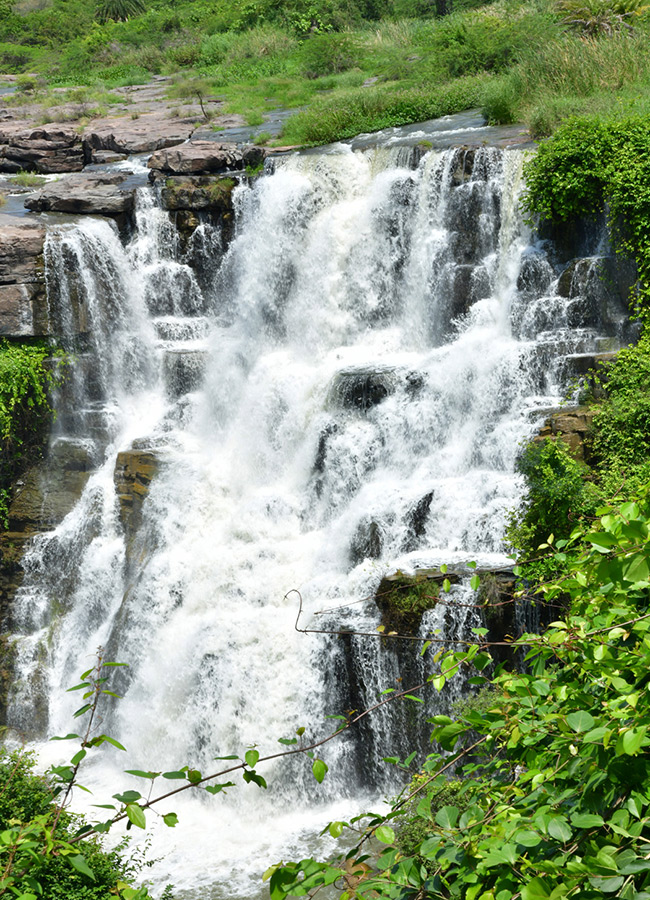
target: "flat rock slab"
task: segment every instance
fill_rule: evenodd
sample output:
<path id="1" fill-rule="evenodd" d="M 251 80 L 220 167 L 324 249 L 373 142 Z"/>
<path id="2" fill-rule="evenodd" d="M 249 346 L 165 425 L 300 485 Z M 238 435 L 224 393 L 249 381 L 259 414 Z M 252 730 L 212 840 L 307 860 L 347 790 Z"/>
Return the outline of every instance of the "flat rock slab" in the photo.
<path id="1" fill-rule="evenodd" d="M 97 151 L 111 151 L 115 153 L 133 154 L 150 152 L 180 144 L 189 139 L 196 125 L 195 119 L 162 119 L 159 113 L 144 114 L 135 120 L 123 117 L 103 120 L 93 125 L 84 132 L 83 141 L 87 156 L 92 155 Z"/>
<path id="2" fill-rule="evenodd" d="M 128 176 L 119 174 L 93 174 L 91 175 L 74 175 L 67 179 L 49 184 L 27 197 L 24 204 L 27 209 L 40 212 L 45 211 L 113 216 L 132 211 L 134 204 L 134 189 L 123 189 L 122 185 Z"/>
<path id="3" fill-rule="evenodd" d="M 266 155 L 266 149 L 255 146 L 240 148 L 234 143 L 220 143 L 208 141 L 192 141 L 179 146 L 158 151 L 151 156 L 148 164 L 153 173 L 160 172 L 175 175 L 206 174 L 217 173 L 232 170 L 242 170 L 248 166 L 257 167 L 262 163 Z"/>

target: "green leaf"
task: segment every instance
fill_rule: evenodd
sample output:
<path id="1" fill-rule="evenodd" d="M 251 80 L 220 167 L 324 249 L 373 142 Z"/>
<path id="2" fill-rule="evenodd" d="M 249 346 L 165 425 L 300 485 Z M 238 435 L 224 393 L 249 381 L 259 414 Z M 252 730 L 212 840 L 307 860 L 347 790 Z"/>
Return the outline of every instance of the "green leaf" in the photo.
<path id="1" fill-rule="evenodd" d="M 625 878 L 620 875 L 607 877 L 592 876 L 588 878 L 591 886 L 603 893 L 612 893 L 618 890 L 623 885 Z"/>
<path id="2" fill-rule="evenodd" d="M 74 719 L 81 716 L 91 709 L 91 704 L 85 704 L 76 711 L 73 715 Z"/>
<path id="3" fill-rule="evenodd" d="M 129 790 L 122 793 L 118 793 L 113 795 L 112 796 L 120 802 L 126 804 L 133 803 L 142 798 L 142 796 L 138 791 Z"/>
<path id="4" fill-rule="evenodd" d="M 171 771 L 167 772 L 163 772 L 161 777 L 172 780 L 176 779 L 181 779 L 185 780 L 186 775 L 184 771 Z"/>
<path id="5" fill-rule="evenodd" d="M 595 723 L 594 717 L 587 711 L 581 710 L 569 714 L 566 718 L 569 725 L 575 732 L 579 733 L 586 732 L 593 728 Z"/>
<path id="6" fill-rule="evenodd" d="M 100 735 L 97 740 L 103 742 L 107 742 L 118 749 L 122 751 L 126 752 L 126 748 L 120 743 L 115 739 L 107 735 Z"/>
<path id="7" fill-rule="evenodd" d="M 255 783 L 260 787 L 265 789 L 267 788 L 267 784 L 264 778 L 253 770 L 244 770 L 242 774 L 245 782 L 250 783 Z"/>
<path id="8" fill-rule="evenodd" d="M 294 745 L 298 743 L 297 738 L 293 738 L 289 739 L 285 738 L 280 738 L 279 740 L 278 738 L 278 743 L 289 746 Z"/>
<path id="9" fill-rule="evenodd" d="M 84 749 L 80 749 L 71 759 L 71 764 L 76 767 L 85 757 L 88 752 Z"/>
<path id="10" fill-rule="evenodd" d="M 88 865 L 83 855 L 79 854 L 75 856 L 69 856 L 68 859 L 69 863 L 78 871 L 82 874 L 94 881 L 96 880 L 94 874 Z"/>
<path id="11" fill-rule="evenodd" d="M 470 582 L 470 587 L 474 590 L 478 590 L 478 589 L 480 585 L 480 577 L 477 575 L 475 575 L 471 577 Z"/>
<path id="12" fill-rule="evenodd" d="M 565 819 L 558 817 L 553 817 L 548 824 L 548 834 L 556 840 L 565 843 L 571 839 L 572 835 L 571 829 L 568 823 Z"/>
<path id="13" fill-rule="evenodd" d="M 533 847 L 537 846 L 541 843 L 542 839 L 541 835 L 539 833 L 529 830 L 517 831 L 513 839 L 519 844 L 526 847 Z"/>
<path id="14" fill-rule="evenodd" d="M 142 777 L 148 779 L 153 780 L 161 774 L 160 772 L 152 772 L 141 770 L 125 770 L 125 774 L 130 774 L 138 777 Z"/>
<path id="15" fill-rule="evenodd" d="M 189 769 L 186 774 L 187 780 L 192 784 L 196 784 L 200 782 L 202 778 L 201 772 L 197 770 Z"/>
<path id="16" fill-rule="evenodd" d="M 599 814 L 581 813 L 575 813 L 570 816 L 571 824 L 578 828 L 589 828 L 600 827 L 605 823 L 603 819 Z"/>
<path id="17" fill-rule="evenodd" d="M 229 782 L 213 785 L 208 785 L 204 787 L 205 791 L 211 794 L 215 795 L 223 791 L 229 787 L 234 786 L 234 782 Z"/>
<path id="18" fill-rule="evenodd" d="M 392 844 L 395 840 L 395 833 L 392 827 L 385 825 L 380 825 L 375 831 L 375 837 L 381 842 L 387 844 Z"/>
<path id="19" fill-rule="evenodd" d="M 255 767 L 256 764 L 259 759 L 260 755 L 258 751 L 254 749 L 249 749 L 245 754 L 245 759 L 246 763 L 251 769 Z"/>
<path id="20" fill-rule="evenodd" d="M 549 896 L 549 892 L 544 883 L 540 878 L 535 877 L 524 886 L 521 892 L 521 896 L 522 900 L 546 900 Z"/>
<path id="21" fill-rule="evenodd" d="M 171 812 L 163 815 L 163 820 L 165 825 L 169 827 L 174 827 L 178 822 L 178 818 L 175 813 Z"/>
<path id="22" fill-rule="evenodd" d="M 53 736 L 48 740 L 54 741 L 69 740 L 74 739 L 78 739 L 80 736 L 77 734 L 70 733 L 65 736 Z"/>
<path id="23" fill-rule="evenodd" d="M 337 838 L 343 833 L 344 823 L 341 821 L 334 821 L 329 824 L 328 830 L 330 834 L 333 838 Z"/>
<path id="24" fill-rule="evenodd" d="M 459 812 L 458 807 L 447 805 L 438 810 L 435 817 L 435 823 L 444 828 L 454 828 L 458 820 Z"/>
<path id="25" fill-rule="evenodd" d="M 645 727 L 633 728 L 625 732 L 622 737 L 623 751 L 628 755 L 635 755 L 640 749 L 646 737 L 647 728 Z"/>
<path id="26" fill-rule="evenodd" d="M 212 759 L 216 760 L 238 760 L 240 757 L 236 755 L 229 755 L 227 756 L 217 756 Z M 282 738 L 279 742 L 285 742 Z"/>
<path id="27" fill-rule="evenodd" d="M 312 770 L 314 777 L 318 783 L 322 783 L 328 768 L 324 761 L 320 759 L 314 759 L 312 766 Z"/>
<path id="28" fill-rule="evenodd" d="M 146 827 L 146 820 L 144 810 L 137 804 L 128 804 L 126 808 L 126 813 L 129 820 L 132 824 L 143 829 Z"/>

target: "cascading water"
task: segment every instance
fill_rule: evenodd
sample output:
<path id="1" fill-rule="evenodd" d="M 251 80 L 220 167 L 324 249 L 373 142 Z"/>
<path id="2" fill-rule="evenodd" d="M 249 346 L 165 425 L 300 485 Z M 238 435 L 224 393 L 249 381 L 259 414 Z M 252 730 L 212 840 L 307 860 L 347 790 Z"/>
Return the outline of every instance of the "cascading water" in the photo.
<path id="1" fill-rule="evenodd" d="M 98 803 L 128 782 L 124 768 L 214 770 L 213 757 L 242 752 L 252 744 L 269 753 L 302 725 L 310 737 L 324 733 L 324 717 L 374 700 L 402 676 L 395 653 L 370 639 L 309 637 L 294 631 L 299 588 L 307 617 L 335 607 L 315 620 L 318 628 L 375 631 L 379 618 L 372 597 L 382 576 L 390 571 L 474 560 L 485 566 L 502 565 L 505 515 L 520 499 L 514 459 L 544 409 L 559 402 L 564 355 L 596 347 L 597 332 L 567 327 L 567 301 L 555 295 L 553 271 L 541 247 L 532 247 L 518 211 L 522 154 L 495 150 L 430 152 L 419 161 L 380 148 L 364 152 L 340 151 L 287 157 L 253 185 L 236 188 L 236 231 L 227 251 L 207 224 L 194 233 L 191 257 L 201 256 L 200 273 L 187 266 L 168 217 L 143 190 L 135 235 L 125 249 L 108 223 L 90 220 L 53 229 L 46 250 L 52 304 L 63 336 L 77 347 L 77 360 L 61 405 L 55 440 L 85 442 L 98 465 L 79 503 L 55 531 L 38 537 L 29 549 L 14 618 L 19 642 L 18 675 L 9 713 L 11 727 L 27 733 L 67 733 L 75 699 L 63 693 L 101 645 L 131 668 L 120 671 L 122 700 L 106 713 L 106 730 L 127 745 L 128 755 L 104 751 L 88 764 Z M 302 759 L 264 768 L 268 792 L 243 784 L 206 803 L 187 796 L 173 804 L 182 821 L 174 831 L 154 827 L 157 883 L 176 882 L 184 899 L 259 896 L 259 873 L 282 854 L 310 852 L 304 836 L 332 818 L 341 804 L 359 808 L 361 794 L 391 784 L 379 760 L 402 749 L 394 712 L 374 716 L 361 738 L 335 741 L 321 751 L 331 770 L 319 789 Z M 132 447 L 154 453 L 159 465 L 136 529 L 124 528 L 113 479 L 117 452 Z M 469 588 L 460 584 L 424 621 L 422 629 L 460 640 L 474 624 Z"/>

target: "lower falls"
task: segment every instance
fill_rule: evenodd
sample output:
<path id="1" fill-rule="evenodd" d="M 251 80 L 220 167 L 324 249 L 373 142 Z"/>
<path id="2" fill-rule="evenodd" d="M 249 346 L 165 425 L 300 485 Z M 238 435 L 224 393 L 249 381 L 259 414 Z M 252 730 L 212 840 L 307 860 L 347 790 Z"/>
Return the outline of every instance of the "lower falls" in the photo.
<path id="1" fill-rule="evenodd" d="M 604 235 L 592 235 L 581 257 L 531 233 L 520 212 L 523 154 L 520 150 L 384 148 L 356 151 L 342 147 L 277 158 L 264 174 L 236 185 L 232 225 L 203 219 L 191 234 L 180 232 L 152 188 L 140 188 L 134 226 L 125 237 L 110 221 L 93 218 L 48 227 L 45 256 L 50 314 L 72 362 L 59 393 L 49 460 L 85 473 L 79 500 L 55 528 L 32 537 L 22 561 L 24 577 L 12 603 L 9 628 L 17 642 L 13 685 L 7 703 L 7 726 L 40 746 L 45 762 L 61 759 L 61 747 L 38 743 L 70 731 L 79 696 L 65 692 L 102 646 L 108 658 L 129 664 L 116 671 L 115 688 L 124 698 L 105 707 L 102 729 L 126 745 L 127 753 L 105 747 L 89 759 L 82 781 L 94 790 L 88 804 L 106 802 L 116 790 L 142 785 L 123 769 L 215 771 L 214 756 L 240 755 L 255 744 L 262 755 L 275 752 L 301 726 L 310 740 L 335 728 L 326 717 L 373 705 L 381 693 L 429 672 L 416 647 L 362 636 L 302 633 L 294 628 L 301 594 L 301 628 L 376 633 L 381 617 L 374 597 L 383 576 L 446 564 L 460 570 L 469 560 L 488 570 L 510 565 L 503 543 L 506 520 L 523 493 L 516 457 L 594 356 L 629 340 L 626 306 L 599 276 L 608 252 Z M 382 757 L 427 750 L 427 734 L 410 705 L 388 707 L 319 751 L 330 770 L 319 786 L 304 759 L 277 760 L 261 769 L 269 790 L 241 782 L 220 796 L 183 796 L 170 806 L 181 818 L 175 830 L 153 822 L 152 877 L 159 888 L 172 881 L 181 900 L 263 897 L 260 873 L 278 858 L 331 852 L 334 842 L 314 837 L 328 821 L 370 806 L 395 789 L 394 771 Z M 480 624 L 467 576 L 421 618 L 420 631 L 454 644 Z M 440 695 L 428 695 L 422 717 L 447 710 L 463 689 L 452 681 Z"/>

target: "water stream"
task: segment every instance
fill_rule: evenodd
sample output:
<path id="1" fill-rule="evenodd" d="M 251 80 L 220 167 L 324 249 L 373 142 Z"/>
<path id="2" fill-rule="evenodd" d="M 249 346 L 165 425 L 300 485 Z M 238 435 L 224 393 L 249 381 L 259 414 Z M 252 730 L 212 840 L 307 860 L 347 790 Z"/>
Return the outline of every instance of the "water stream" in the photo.
<path id="1" fill-rule="evenodd" d="M 97 464 L 79 503 L 54 532 L 37 537 L 29 550 L 15 618 L 21 646 L 9 725 L 36 737 L 68 733 L 77 698 L 64 692 L 102 644 L 113 659 L 130 663 L 117 680 L 124 698 L 105 712 L 105 726 L 129 751 L 103 750 L 87 767 L 96 802 L 137 780 L 114 774 L 126 768 L 174 769 L 186 764 L 208 772 L 216 755 L 241 754 L 250 744 L 271 753 L 301 725 L 309 737 L 327 733 L 327 715 L 342 713 L 354 698 L 369 704 L 403 675 L 397 655 L 375 641 L 300 634 L 294 627 L 300 590 L 305 621 L 325 629 L 375 630 L 380 619 L 372 595 L 386 572 L 472 560 L 487 566 L 504 564 L 503 535 L 507 511 L 518 503 L 522 487 L 514 465 L 521 444 L 565 391 L 565 355 L 594 349 L 603 335 L 593 328 L 568 328 L 569 301 L 558 296 L 553 271 L 542 246 L 533 244 L 519 213 L 522 154 L 494 149 L 417 152 L 407 148 L 354 150 L 339 146 L 334 152 L 289 156 L 253 184 L 236 188 L 236 229 L 229 247 L 208 223 L 193 236 L 194 272 L 187 264 L 174 229 L 149 188 L 141 190 L 136 231 L 126 247 L 107 221 L 90 220 L 50 229 L 46 253 L 51 305 L 61 334 L 78 351 L 52 440 L 83 443 Z M 305 855 L 317 847 L 306 838 L 332 819 L 390 791 L 392 771 L 381 758 L 404 750 L 399 715 L 382 714 L 358 737 L 332 742 L 321 753 L 331 770 L 320 788 L 302 759 L 265 766 L 268 792 L 243 783 L 219 797 L 185 798 L 172 806 L 182 819 L 176 830 L 154 827 L 155 884 L 176 883 L 181 900 L 264 896 L 259 874 L 282 855 Z M 113 479 L 117 453 L 133 448 L 154 454 L 159 464 L 136 527 L 125 530 Z M 459 585 L 450 604 L 430 612 L 423 626 L 454 640 L 477 623 L 462 604 L 469 588 Z M 453 689 L 435 701 L 444 710 L 455 695 Z"/>

